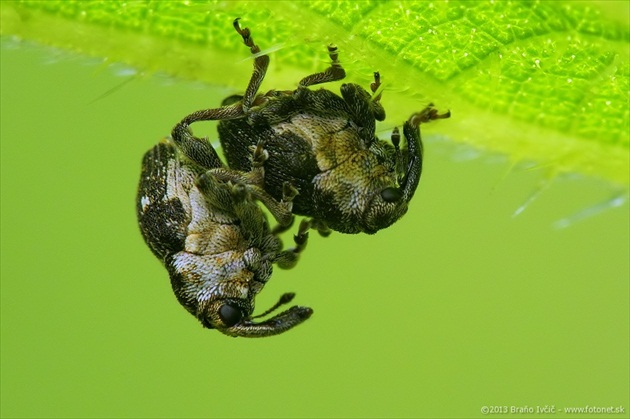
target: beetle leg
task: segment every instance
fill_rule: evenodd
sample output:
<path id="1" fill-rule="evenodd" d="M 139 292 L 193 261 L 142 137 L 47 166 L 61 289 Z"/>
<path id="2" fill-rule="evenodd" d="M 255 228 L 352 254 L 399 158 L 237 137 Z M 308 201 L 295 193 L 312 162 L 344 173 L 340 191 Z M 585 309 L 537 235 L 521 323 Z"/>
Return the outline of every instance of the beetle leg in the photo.
<path id="1" fill-rule="evenodd" d="M 234 183 L 243 184 L 247 189 L 253 198 L 261 202 L 265 205 L 272 215 L 281 226 L 290 225 L 293 221 L 293 216 L 292 211 L 293 205 L 292 201 L 298 192 L 290 183 L 286 182 L 283 186 L 283 200 L 279 202 L 261 187 L 251 182 L 249 178 L 249 173 L 245 173 L 229 169 L 221 168 L 208 171 L 218 179 L 225 182 L 230 181 Z"/>
<path id="2" fill-rule="evenodd" d="M 235 206 L 234 201 L 235 194 L 231 191 L 228 184 L 222 181 L 211 171 L 201 174 L 196 181 L 196 186 L 209 204 L 225 212 L 232 213 Z"/>
<path id="3" fill-rule="evenodd" d="M 391 142 L 394 147 L 395 151 L 395 168 L 398 179 L 398 183 L 402 184 L 404 180 L 404 168 L 403 155 L 400 148 L 400 132 L 398 127 L 394 127 L 391 136 Z"/>
<path id="4" fill-rule="evenodd" d="M 252 151 L 252 167 L 258 168 L 263 167 L 264 163 L 269 157 L 269 153 L 264 148 L 264 140 L 259 140 L 255 146 L 251 146 L 250 150 Z"/>
<path id="5" fill-rule="evenodd" d="M 382 91 L 376 95 L 371 98 L 371 108 L 374 118 L 379 121 L 383 121 L 386 117 L 385 111 L 380 101 L 382 97 Z M 374 72 L 374 82 L 370 84 L 370 88 L 373 94 L 377 92 L 381 86 L 380 77 L 380 72 Z"/>
<path id="6" fill-rule="evenodd" d="M 227 182 L 227 181 L 231 181 L 235 183 L 243 183 L 249 186 L 258 186 L 262 188 L 264 184 L 264 163 L 268 158 L 268 152 L 263 147 L 261 140 L 256 146 L 251 146 L 248 148 L 252 151 L 251 166 L 251 170 L 248 172 L 244 172 L 223 167 L 212 168 L 210 171 L 220 180 Z"/>
<path id="7" fill-rule="evenodd" d="M 251 190 L 251 186 L 243 183 L 238 179 L 221 179 L 215 172 L 211 170 L 199 176 L 196 183 L 198 188 L 203 195 L 207 202 L 213 206 L 232 214 L 241 220 L 244 232 L 256 237 L 261 237 L 266 224 L 266 220 L 263 213 L 254 201 L 255 195 Z"/>
<path id="8" fill-rule="evenodd" d="M 253 200 L 253 194 L 250 194 L 250 187 L 242 183 L 233 184 L 231 191 L 233 198 L 233 212 L 240 220 L 244 236 L 248 236 L 250 240 L 254 240 L 258 238 L 263 238 L 265 229 L 268 228 L 267 220 L 260 208 Z"/>
<path id="9" fill-rule="evenodd" d="M 190 160 L 205 169 L 221 167 L 222 163 L 215 150 L 206 138 L 199 138 L 194 136 L 190 127 L 191 124 L 198 121 L 230 119 L 242 116 L 243 112 L 240 104 L 236 104 L 219 108 L 198 111 L 191 114 L 186 117 L 175 126 L 171 132 L 171 136 L 174 142 L 183 154 Z"/>
<path id="10" fill-rule="evenodd" d="M 336 46 L 332 44 L 328 46 L 328 51 L 331 62 L 331 66 L 324 71 L 307 76 L 300 81 L 298 86 L 298 90 L 314 85 L 328 82 L 337 81 L 343 79 L 346 75 L 345 71 L 338 60 L 338 50 Z"/>
<path id="11" fill-rule="evenodd" d="M 231 182 L 244 185 L 253 198 L 263 203 L 268 209 L 277 222 L 282 225 L 289 225 L 292 221 L 293 217 L 292 210 L 293 205 L 292 201 L 297 192 L 292 186 L 288 187 L 290 192 L 284 192 L 283 200 L 279 202 L 261 187 L 250 182 L 248 178 L 248 174 L 244 174 L 241 172 L 229 169 L 220 168 L 208 171 L 222 182 Z"/>
<path id="12" fill-rule="evenodd" d="M 174 127 L 171 136 L 184 155 L 194 162 L 207 169 L 221 166 L 220 161 L 215 151 L 208 141 L 194 136 L 190 128 L 191 123 L 200 121 L 233 119 L 245 115 L 252 105 L 258 91 L 259 87 L 263 80 L 269 63 L 269 56 L 260 54 L 260 49 L 252 40 L 249 28 L 240 28 L 238 17 L 233 23 L 234 28 L 241 36 L 245 45 L 249 47 L 251 52 L 255 56 L 253 73 L 251 77 L 242 100 L 223 107 L 197 111 L 187 116 L 178 124 Z"/>
<path id="13" fill-rule="evenodd" d="M 260 139 L 255 146 L 250 146 L 249 148 L 252 153 L 251 164 L 251 169 L 248 175 L 249 183 L 251 183 L 263 187 L 264 183 L 264 163 L 269 157 L 269 153 L 263 148 L 264 142 Z"/>
<path id="14" fill-rule="evenodd" d="M 269 56 L 265 54 L 259 55 L 261 52 L 260 47 L 253 42 L 249 28 L 240 28 L 239 22 L 240 18 L 236 18 L 233 23 L 234 28 L 241 36 L 245 45 L 250 48 L 250 50 L 254 57 L 254 70 L 242 100 L 242 106 L 243 112 L 247 112 L 252 105 L 261 84 L 265 76 L 269 63 Z"/>
<path id="15" fill-rule="evenodd" d="M 351 112 L 351 119 L 358 125 L 361 137 L 368 148 L 374 140 L 375 126 L 375 107 L 373 102 L 369 93 L 360 86 L 352 83 L 342 84 L 340 91 L 343 98 Z"/>
<path id="16" fill-rule="evenodd" d="M 283 199 L 279 202 L 275 199 L 261 187 L 254 185 L 248 185 L 249 188 L 253 197 L 264 204 L 279 224 L 284 225 L 290 225 L 293 221 L 293 217 L 292 210 L 293 204 L 292 200 L 295 195 L 287 195 L 283 194 Z M 295 188 L 291 187 L 292 191 L 296 191 Z"/>
<path id="17" fill-rule="evenodd" d="M 319 220 L 312 218 L 307 221 L 302 221 L 308 223 L 308 228 L 317 230 L 321 237 L 329 237 L 332 232 L 332 231 L 324 221 Z"/>
<path id="18" fill-rule="evenodd" d="M 383 121 L 386 115 L 383 107 L 380 102 L 382 92 L 372 97 L 367 91 L 357 84 L 348 83 L 342 85 L 340 90 L 343 98 L 351 112 L 352 120 L 358 125 L 366 146 L 369 147 L 374 140 L 375 124 L 375 120 Z M 376 93 L 381 85 L 379 72 L 374 72 L 374 81 L 370 86 L 372 93 Z"/>
<path id="19" fill-rule="evenodd" d="M 419 182 L 422 170 L 423 150 L 423 146 L 420 131 L 420 124 L 428 122 L 432 120 L 450 118 L 450 110 L 443 114 L 438 114 L 438 112 L 433 106 L 433 104 L 429 104 L 426 108 L 419 112 L 412 114 L 403 127 L 403 132 L 407 141 L 407 150 L 409 158 L 404 179 L 401 185 L 404 201 L 409 202 L 413 195 Z"/>
<path id="20" fill-rule="evenodd" d="M 250 192 L 248 185 L 239 182 L 235 183 L 226 183 L 217 178 L 211 170 L 199 176 L 196 182 L 199 190 L 209 204 L 226 212 L 233 215 L 240 220 L 243 233 L 250 240 L 254 241 L 264 236 L 264 232 L 268 225 L 264 214 L 253 200 L 253 196 Z"/>
<path id="21" fill-rule="evenodd" d="M 302 220 L 297 233 L 294 237 L 295 247 L 290 249 L 285 250 L 279 253 L 278 257 L 273 261 L 282 269 L 289 269 L 294 267 L 298 261 L 300 253 L 305 249 L 308 241 L 308 231 L 310 227 L 310 223 L 306 220 Z"/>
<path id="22" fill-rule="evenodd" d="M 293 216 L 290 223 L 286 225 L 278 224 L 274 227 L 272 228 L 271 233 L 272 235 L 277 236 L 287 231 L 293 226 L 295 219 Z"/>
<path id="23" fill-rule="evenodd" d="M 412 114 L 408 122 L 415 126 L 419 126 L 420 123 L 424 123 L 428 122 L 432 120 L 441 119 L 445 119 L 450 118 L 451 115 L 450 110 L 443 114 L 439 114 L 431 102 L 426 108 L 421 111 L 417 113 Z"/>
<path id="24" fill-rule="evenodd" d="M 378 91 L 381 86 L 380 77 L 380 72 L 376 71 L 373 75 L 374 75 L 374 82 L 370 84 L 370 89 L 374 95 L 377 91 Z M 375 102 L 380 102 L 380 101 L 382 97 L 382 92 L 379 92 L 378 95 L 375 95 L 372 100 Z"/>
<path id="25" fill-rule="evenodd" d="M 282 201 L 279 202 L 270 195 L 262 186 L 264 183 L 264 163 L 268 157 L 268 153 L 263 146 L 263 142 L 258 142 L 258 145 L 252 147 L 252 166 L 251 171 L 246 173 L 224 168 L 219 168 L 211 171 L 221 180 L 226 181 L 232 181 L 236 183 L 242 183 L 246 185 L 253 198 L 263 203 L 268 209 L 279 224 L 284 226 L 289 225 L 293 222 L 293 217 L 292 210 L 293 206 L 292 202 L 298 191 L 288 182 L 283 183 L 283 194 Z"/>
<path id="26" fill-rule="evenodd" d="M 215 150 L 207 139 L 195 137 L 187 124 L 181 122 L 172 129 L 171 136 L 174 142 L 181 152 L 190 160 L 205 169 L 209 169 L 215 167 L 220 167 L 222 164 Z"/>
<path id="27" fill-rule="evenodd" d="M 197 186 L 209 203 L 214 206 L 223 209 L 232 214 L 241 221 L 243 234 L 248 236 L 250 240 L 263 237 L 265 229 L 268 225 L 265 215 L 254 201 L 257 197 L 251 188 L 256 188 L 238 181 L 227 183 L 223 181 L 216 176 L 214 171 L 209 171 L 198 177 Z"/>

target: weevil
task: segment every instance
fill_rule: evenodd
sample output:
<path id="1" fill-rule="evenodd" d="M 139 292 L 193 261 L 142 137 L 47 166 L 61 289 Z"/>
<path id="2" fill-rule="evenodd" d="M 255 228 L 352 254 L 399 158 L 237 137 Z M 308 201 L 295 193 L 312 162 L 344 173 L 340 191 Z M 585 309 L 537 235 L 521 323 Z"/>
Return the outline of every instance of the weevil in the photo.
<path id="1" fill-rule="evenodd" d="M 419 125 L 432 120 L 450 117 L 450 111 L 440 115 L 431 103 L 421 111 L 412 114 L 402 127 L 407 146 L 400 147 L 400 132 L 397 127 L 392 132 L 391 143 L 378 139 L 375 134 L 376 122 L 385 120 L 385 111 L 380 102 L 380 74 L 376 72 L 369 92 L 357 84 L 345 83 L 340 88 L 341 96 L 325 89 L 311 90 L 310 86 L 344 79 L 346 74 L 339 60 L 337 47 L 330 45 L 327 50 L 332 63 L 326 70 L 303 78 L 295 90 L 285 91 L 272 90 L 264 94 L 257 94 L 269 64 L 269 58 L 253 41 L 249 28 L 241 28 L 238 17 L 232 24 L 254 57 L 254 70 L 243 96 L 234 95 L 224 100 L 221 107 L 194 112 L 183 119 L 180 124 L 185 127 L 197 121 L 218 120 L 219 138 L 229 167 L 243 171 L 251 170 L 249 151 L 253 145 L 263 143 L 270 156 L 265 163 L 264 189 L 277 199 L 281 198 L 285 182 L 290 182 L 299 192 L 293 203 L 293 213 L 310 217 L 310 225 L 326 236 L 333 230 L 345 233 L 374 233 L 393 224 L 405 214 L 418 185 L 422 171 L 423 151 Z M 190 132 L 188 140 L 197 139 Z"/>
<path id="2" fill-rule="evenodd" d="M 282 201 L 277 201 L 256 185 L 264 175 L 262 164 L 267 155 L 261 146 L 254 148 L 252 170 L 246 174 L 224 168 L 212 146 L 180 141 L 179 124 L 173 131 L 174 140 L 167 139 L 153 147 L 144 155 L 137 199 L 137 214 L 142 235 L 154 255 L 163 262 L 169 274 L 173 290 L 179 302 L 207 328 L 216 329 L 230 336 L 261 337 L 282 333 L 302 323 L 312 315 L 312 308 L 295 306 L 264 321 L 256 322 L 256 318 L 264 316 L 292 300 L 294 293 L 284 294 L 275 306 L 258 316 L 253 316 L 254 300 L 271 276 L 273 263 L 284 269 L 293 267 L 307 242 L 309 225 L 301 224 L 295 239 L 296 245 L 294 249 L 283 250 L 278 234 L 286 230 L 292 221 L 291 202 L 296 192 L 289 184 L 285 185 Z M 279 223 L 277 228 L 271 230 L 266 216 L 256 201 L 262 201 Z"/>

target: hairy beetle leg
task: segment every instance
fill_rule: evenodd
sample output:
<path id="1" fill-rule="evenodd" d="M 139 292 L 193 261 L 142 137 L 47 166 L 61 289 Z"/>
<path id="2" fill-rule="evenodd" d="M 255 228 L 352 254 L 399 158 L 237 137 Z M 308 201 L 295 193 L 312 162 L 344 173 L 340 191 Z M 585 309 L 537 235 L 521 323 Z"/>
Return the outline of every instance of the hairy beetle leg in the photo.
<path id="1" fill-rule="evenodd" d="M 425 123 L 433 120 L 450 118 L 451 114 L 450 110 L 440 115 L 431 102 L 426 108 L 419 112 L 414 114 L 410 117 L 409 121 L 412 125 L 417 126 L 421 123 Z"/>
<path id="2" fill-rule="evenodd" d="M 299 192 L 289 181 L 285 181 L 283 184 L 283 195 L 282 202 L 292 202 L 295 197 L 299 194 Z"/>
<path id="3" fill-rule="evenodd" d="M 400 143 L 401 137 L 400 132 L 398 127 L 394 127 L 391 136 L 391 142 L 394 147 L 395 153 L 395 164 L 396 172 L 398 175 L 398 183 L 402 184 L 406 175 L 404 171 L 403 154 L 400 148 Z"/>
<path id="4" fill-rule="evenodd" d="M 245 44 L 255 56 L 254 63 L 254 69 L 242 100 L 227 106 L 197 111 L 187 116 L 173 128 L 171 135 L 176 144 L 187 158 L 207 169 L 221 166 L 220 160 L 213 148 L 206 139 L 195 137 L 190 129 L 192 123 L 200 121 L 233 119 L 245 115 L 253 103 L 259 88 L 265 76 L 269 63 L 268 55 L 255 55 L 260 53 L 260 48 L 254 43 L 248 28 L 241 29 L 237 18 L 233 23 L 235 29 L 241 36 Z"/>
<path id="5" fill-rule="evenodd" d="M 233 23 L 235 29 L 241 36 L 245 45 L 250 48 L 251 53 L 254 55 L 254 70 L 242 100 L 242 108 L 245 112 L 251 108 L 257 93 L 266 73 L 269 63 L 269 56 L 265 54 L 259 55 L 261 51 L 258 45 L 256 45 L 251 37 L 251 34 L 249 28 L 240 28 L 239 22 L 240 18 L 236 18 Z"/>
<path id="6" fill-rule="evenodd" d="M 264 165 L 265 161 L 269 158 L 269 153 L 263 147 L 263 141 L 259 141 L 256 146 L 250 146 L 249 149 L 251 152 L 251 171 L 247 174 L 248 182 L 256 185 L 260 187 L 264 187 Z"/>
<path id="7" fill-rule="evenodd" d="M 381 87 L 380 74 L 381 73 L 377 71 L 375 72 L 374 73 L 374 82 L 370 84 L 370 89 L 373 94 L 377 93 Z M 378 102 L 381 100 L 382 96 L 382 91 L 376 95 L 372 98 L 373 102 Z"/>
<path id="8" fill-rule="evenodd" d="M 263 166 L 265 161 L 269 159 L 269 154 L 267 150 L 264 149 L 264 142 L 259 140 L 256 146 L 250 146 L 250 150 L 252 153 L 252 166 L 257 168 Z"/>
<path id="9" fill-rule="evenodd" d="M 294 235 L 294 241 L 296 246 L 294 248 L 285 250 L 280 253 L 275 261 L 281 269 L 289 269 L 295 266 L 299 258 L 300 253 L 305 250 L 308 240 L 308 231 L 310 227 L 310 223 L 306 220 L 302 220 L 299 227 L 296 235 Z"/>
<path id="10" fill-rule="evenodd" d="M 394 128 L 391 135 L 391 141 L 397 153 L 401 152 L 400 151 L 400 132 L 398 128 L 399 127 L 394 127 Z"/>
<path id="11" fill-rule="evenodd" d="M 299 227 L 298 232 L 294 237 L 294 240 L 296 244 L 296 248 L 293 250 L 295 253 L 299 253 L 305 249 L 308 239 L 308 231 L 310 227 L 309 222 L 302 220 Z"/>
<path id="12" fill-rule="evenodd" d="M 238 34 L 243 38 L 243 41 L 246 46 L 249 47 L 252 54 L 260 53 L 260 49 L 253 41 L 249 28 L 241 28 L 239 22 L 240 16 L 233 21 L 233 25 Z"/>
<path id="13" fill-rule="evenodd" d="M 222 184 L 212 171 L 201 174 L 196 180 L 196 185 L 199 190 L 207 202 L 211 205 L 224 210 L 229 210 L 233 208 L 233 194 L 226 188 L 221 186 Z"/>
<path id="14" fill-rule="evenodd" d="M 246 173 L 221 167 L 208 171 L 218 179 L 225 182 L 232 182 L 236 184 L 243 184 L 251 195 L 251 197 L 263 203 L 267 208 L 279 224 L 284 226 L 291 225 L 294 217 L 292 213 L 293 205 L 292 200 L 299 192 L 287 181 L 283 188 L 283 197 L 280 203 L 268 193 L 262 186 L 264 183 L 264 170 L 263 166 L 268 157 L 268 152 L 264 149 L 262 141 L 254 147 L 252 147 L 252 167 L 250 172 Z"/>
<path id="15" fill-rule="evenodd" d="M 189 128 L 189 124 L 182 121 L 174 127 L 171 133 L 171 138 L 179 149 L 187 158 L 205 169 L 222 166 L 222 163 L 215 150 L 207 139 L 202 139 L 194 136 Z"/>
<path id="16" fill-rule="evenodd" d="M 379 100 L 380 95 L 375 99 L 364 89 L 359 85 L 352 83 L 344 83 L 340 88 L 341 95 L 351 111 L 351 116 L 353 120 L 359 127 L 362 133 L 362 137 L 365 138 L 366 147 L 370 147 L 370 141 L 373 141 L 376 121 L 383 121 L 386 115 L 385 111 Z M 375 80 L 380 80 L 380 76 L 378 79 L 375 75 Z"/>
<path id="17" fill-rule="evenodd" d="M 312 218 L 308 220 L 304 220 L 301 222 L 306 223 L 307 229 L 312 229 L 317 230 L 320 236 L 325 237 L 329 237 L 332 231 L 325 222 Z"/>
<path id="18" fill-rule="evenodd" d="M 271 233 L 276 236 L 278 236 L 283 233 L 289 230 L 293 226 L 295 219 L 293 216 L 290 223 L 286 225 L 278 224 L 274 227 L 272 228 Z"/>
<path id="19" fill-rule="evenodd" d="M 270 212 L 279 224 L 283 225 L 290 225 L 293 220 L 292 207 L 293 209 L 292 197 L 281 202 L 278 201 L 262 188 L 259 186 L 251 183 L 248 178 L 238 174 L 238 172 L 227 169 L 214 169 L 208 172 L 223 182 L 231 182 L 244 187 L 250 193 L 252 198 L 261 202 Z"/>
<path id="20" fill-rule="evenodd" d="M 374 75 L 374 82 L 370 84 L 370 88 L 372 92 L 372 93 L 376 93 L 380 86 L 381 86 L 380 79 L 380 72 L 376 71 L 373 75 Z M 374 100 L 380 100 L 380 94 L 377 99 L 376 97 Z"/>
<path id="21" fill-rule="evenodd" d="M 194 136 L 190 127 L 191 124 L 198 121 L 215 120 L 232 119 L 244 115 L 243 109 L 240 103 L 213 109 L 201 110 L 193 113 L 187 116 L 175 126 L 171 132 L 172 139 L 179 149 L 187 158 L 205 169 L 209 169 L 219 167 L 223 165 L 215 150 L 207 139 Z"/>
<path id="22" fill-rule="evenodd" d="M 431 102 L 426 108 L 419 112 L 412 114 L 403 127 L 403 132 L 407 141 L 408 153 L 411 157 L 408 163 L 403 181 L 401 183 L 402 198 L 407 202 L 412 199 L 420 179 L 422 171 L 423 155 L 423 145 L 419 125 L 436 119 L 444 119 L 450 117 L 450 111 L 440 115 Z M 394 139 L 394 132 L 391 137 Z"/>
<path id="23" fill-rule="evenodd" d="M 374 82 L 370 84 L 370 88 L 373 94 L 376 94 L 372 97 L 371 104 L 371 109 L 375 119 L 379 121 L 383 121 L 386 115 L 385 111 L 380 101 L 382 97 L 381 83 L 380 78 L 380 74 L 378 71 L 374 73 Z"/>
<path id="24" fill-rule="evenodd" d="M 313 85 L 342 80 L 346 75 L 345 71 L 338 60 L 338 48 L 332 44 L 327 47 L 331 63 L 330 67 L 324 71 L 313 74 L 305 77 L 299 82 L 298 89 L 299 90 Z"/>

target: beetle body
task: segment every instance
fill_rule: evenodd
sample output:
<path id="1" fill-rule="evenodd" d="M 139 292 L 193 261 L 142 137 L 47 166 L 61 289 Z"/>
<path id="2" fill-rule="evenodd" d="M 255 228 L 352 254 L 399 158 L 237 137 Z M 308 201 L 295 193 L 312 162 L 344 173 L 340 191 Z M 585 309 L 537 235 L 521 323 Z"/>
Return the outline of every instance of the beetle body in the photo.
<path id="1" fill-rule="evenodd" d="M 384 120 L 385 112 L 380 102 L 380 74 L 375 72 L 370 93 L 357 84 L 348 83 L 341 86 L 341 96 L 324 89 L 313 91 L 310 86 L 344 79 L 345 71 L 338 60 L 337 48 L 331 45 L 327 48 L 332 63 L 325 71 L 306 76 L 293 91 L 271 91 L 263 95 L 257 94 L 270 60 L 254 42 L 248 28 L 241 28 L 237 18 L 233 25 L 254 56 L 254 71 L 243 96 L 233 96 L 225 100 L 221 108 L 203 110 L 190 114 L 180 122 L 182 139 L 191 140 L 195 138 L 187 129 L 194 122 L 206 120 L 219 120 L 219 138 L 229 166 L 233 169 L 244 171 L 250 170 L 249 154 L 252 146 L 263 143 L 270 156 L 265 165 L 265 178 L 262 187 L 276 199 L 280 199 L 284 185 L 288 182 L 300 191 L 294 202 L 294 213 L 310 217 L 310 225 L 326 236 L 331 229 L 345 233 L 374 233 L 391 225 L 406 213 L 408 205 L 416 190 L 422 170 L 423 151 L 419 128 L 420 123 L 451 116 L 448 112 L 441 115 L 430 105 L 407 120 L 402 128 L 407 145 L 400 148 L 400 133 L 395 127 L 390 144 L 375 137 L 376 121 Z"/>
<path id="2" fill-rule="evenodd" d="M 292 267 L 306 242 L 304 231 L 296 236 L 297 249 L 283 251 L 280 239 L 271 231 L 266 217 L 254 199 L 255 189 L 244 183 L 221 181 L 227 172 L 220 167 L 204 167 L 188 159 L 171 140 L 167 140 L 157 145 L 145 154 L 142 164 L 142 173 L 138 190 L 137 213 L 142 235 L 155 256 L 163 262 L 170 276 L 172 288 L 179 302 L 207 328 L 215 328 L 228 335 L 252 337 L 267 336 L 281 333 L 301 323 L 311 315 L 311 308 L 295 306 L 265 321 L 257 323 L 252 320 L 255 297 L 270 278 L 274 262 L 285 268 Z M 218 164 L 213 155 L 205 156 L 206 163 Z M 278 207 L 290 211 L 290 205 L 280 203 Z M 234 174 L 234 179 L 247 179 L 242 174 Z"/>
<path id="3" fill-rule="evenodd" d="M 406 213 L 408 202 L 415 191 L 421 170 L 422 145 L 414 136 L 412 146 L 400 152 L 392 144 L 375 138 L 375 118 L 369 94 L 358 85 L 346 84 L 342 86 L 343 98 L 323 88 L 315 91 L 304 88 L 296 92 L 273 92 L 259 99 L 264 105 L 252 108 L 247 117 L 220 121 L 218 126 L 219 136 L 229 167 L 240 170 L 250 170 L 251 164 L 247 158 L 247 150 L 254 144 L 263 141 L 270 157 L 265 163 L 265 189 L 273 196 L 280 196 L 283 182 L 291 182 L 300 192 L 294 199 L 293 213 L 313 218 L 317 226 L 324 226 L 343 233 L 373 233 L 392 224 Z M 416 164 L 413 173 L 404 173 L 410 162 L 410 152 Z M 395 200 L 386 200 L 382 193 L 395 190 Z M 365 114 L 356 115 L 356 108 L 362 109 Z"/>

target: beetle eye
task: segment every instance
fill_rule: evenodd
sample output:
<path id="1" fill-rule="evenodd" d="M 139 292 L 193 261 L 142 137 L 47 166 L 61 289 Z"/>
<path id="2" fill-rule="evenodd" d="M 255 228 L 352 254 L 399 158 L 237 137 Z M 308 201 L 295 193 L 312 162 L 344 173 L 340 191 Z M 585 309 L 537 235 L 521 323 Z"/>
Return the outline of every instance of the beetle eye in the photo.
<path id="1" fill-rule="evenodd" d="M 386 188 L 381 191 L 381 196 L 385 202 L 395 202 L 399 201 L 402 197 L 402 193 L 400 189 L 398 188 L 388 187 L 390 188 Z"/>
<path id="2" fill-rule="evenodd" d="M 242 319 L 242 315 L 241 311 L 237 308 L 227 304 L 223 304 L 220 308 L 218 312 L 220 318 L 227 328 L 235 325 Z"/>

